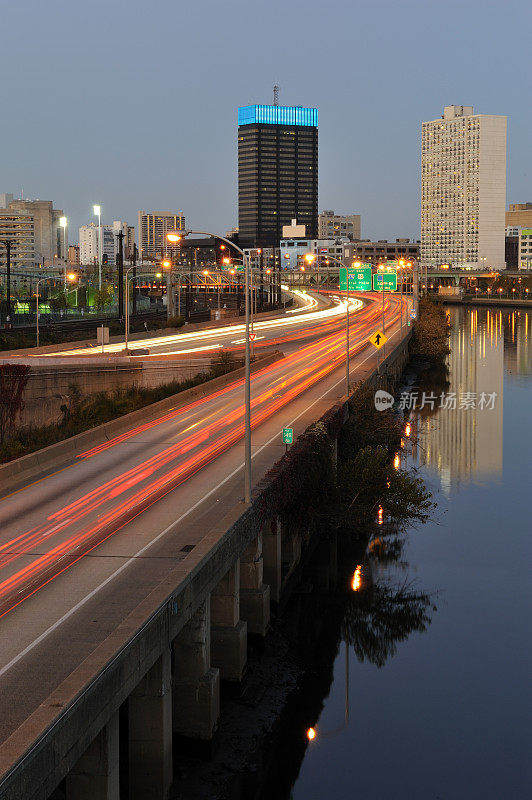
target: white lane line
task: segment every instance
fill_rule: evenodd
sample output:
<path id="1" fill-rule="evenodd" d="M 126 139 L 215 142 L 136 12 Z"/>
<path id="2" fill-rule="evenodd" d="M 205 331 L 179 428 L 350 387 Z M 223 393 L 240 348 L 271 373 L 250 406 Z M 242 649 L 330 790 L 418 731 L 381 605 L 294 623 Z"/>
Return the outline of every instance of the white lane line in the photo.
<path id="1" fill-rule="evenodd" d="M 232 478 L 244 467 L 244 462 L 237 467 L 217 485 L 173 522 L 120 567 L 41 634 L 0 670 L 0 678 L 30 652 L 81 608 L 109 583 L 114 580 L 129 566 L 198 507 L 208 498 L 217 491 L 228 481 Z M 288 423 L 287 427 L 291 426 L 310 409 L 338 386 L 346 380 L 344 376 L 330 387 L 319 397 L 312 402 Z M 280 437 L 278 432 L 252 454 L 252 459 L 274 441 Z M 357 365 L 357 369 L 376 353 L 371 353 Z M 398 331 L 390 336 L 390 340 L 395 336 Z"/>

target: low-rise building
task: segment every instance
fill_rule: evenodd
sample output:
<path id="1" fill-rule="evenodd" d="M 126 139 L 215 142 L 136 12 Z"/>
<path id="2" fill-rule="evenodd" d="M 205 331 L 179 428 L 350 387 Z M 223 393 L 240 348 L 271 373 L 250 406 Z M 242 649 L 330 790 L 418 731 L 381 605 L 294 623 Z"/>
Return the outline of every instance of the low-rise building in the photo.
<path id="1" fill-rule="evenodd" d="M 324 210 L 318 217 L 318 233 L 319 239 L 335 239 L 341 237 L 346 237 L 351 240 L 356 240 L 360 239 L 361 229 L 360 215 L 336 215 L 333 210 Z"/>
<path id="2" fill-rule="evenodd" d="M 532 270 L 532 228 L 522 228 L 519 237 L 519 246 L 518 265 L 520 270 L 525 270 L 529 271 Z"/>
<path id="3" fill-rule="evenodd" d="M 509 206 L 509 210 L 505 212 L 505 223 L 506 227 L 532 228 L 532 203 L 530 202 L 523 203 L 511 204 Z"/>
<path id="4" fill-rule="evenodd" d="M 400 238 L 391 243 L 386 240 L 381 240 L 374 242 L 368 240 L 364 240 L 345 244 L 344 251 L 344 257 L 347 262 L 354 260 L 372 263 L 377 263 L 381 261 L 394 260 L 402 257 L 415 260 L 418 260 L 420 255 L 420 242 L 411 240 L 407 238 Z"/>

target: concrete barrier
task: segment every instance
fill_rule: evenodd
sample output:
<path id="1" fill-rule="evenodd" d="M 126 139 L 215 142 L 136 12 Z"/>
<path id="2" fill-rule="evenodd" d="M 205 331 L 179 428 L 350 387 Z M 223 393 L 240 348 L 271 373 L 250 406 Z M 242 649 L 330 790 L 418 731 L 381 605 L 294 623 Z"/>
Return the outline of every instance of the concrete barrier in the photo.
<path id="1" fill-rule="evenodd" d="M 245 370 L 243 367 L 208 381 L 122 416 L 96 427 L 0 466 L 0 492 L 13 491 L 22 484 L 43 473 L 54 469 L 72 460 L 86 449 L 107 441 L 140 422 L 145 422 L 169 410 L 183 406 L 194 400 L 207 396 L 243 378 Z M 251 366 L 252 373 L 264 368 L 284 357 L 281 351 L 275 351 L 256 360 Z"/>

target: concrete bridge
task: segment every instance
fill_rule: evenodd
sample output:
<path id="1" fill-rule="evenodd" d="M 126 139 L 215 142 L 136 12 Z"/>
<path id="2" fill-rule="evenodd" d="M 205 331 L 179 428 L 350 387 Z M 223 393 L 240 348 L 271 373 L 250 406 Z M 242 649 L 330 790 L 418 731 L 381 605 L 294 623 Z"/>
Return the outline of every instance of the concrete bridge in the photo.
<path id="1" fill-rule="evenodd" d="M 275 446 L 267 438 L 280 422 L 274 418 L 255 446 L 256 469 L 264 476 L 256 486 L 250 507 L 241 504 L 238 470 L 228 472 L 229 454 L 217 468 L 229 476 L 212 489 L 213 467 L 188 485 L 189 511 L 180 515 L 174 500 L 158 507 L 156 518 L 161 527 L 169 521 L 158 542 L 153 540 L 133 554 L 105 549 L 75 580 L 83 582 L 85 573 L 102 580 L 97 588 L 64 610 L 53 589 L 41 602 L 53 601 L 52 625 L 0 667 L 3 707 L 7 710 L 4 731 L 8 733 L 0 747 L 0 799 L 5 800 L 48 800 L 60 784 L 69 800 L 118 800 L 124 769 L 132 800 L 166 799 L 173 781 L 172 752 L 175 741 L 183 738 L 209 743 L 215 733 L 219 719 L 221 687 L 239 684 L 245 675 L 248 637 L 265 637 L 272 608 L 276 607 L 308 541 L 309 530 L 281 521 L 280 513 L 288 495 L 297 498 L 301 491 L 296 467 L 311 456 L 311 445 L 304 437 L 269 471 Z M 337 436 L 346 419 L 347 407 L 334 383 L 294 402 L 296 435 L 314 420 L 321 419 L 330 444 L 330 469 L 334 469 Z M 353 363 L 357 378 L 377 382 L 377 356 L 363 349 Z M 400 371 L 407 357 L 407 335 L 380 365 L 380 373 Z M 16 640 L 18 620 L 10 614 L 2 620 L 4 644 Z M 154 516 L 140 516 L 132 533 L 141 545 Z M 65 588 L 75 597 L 77 588 L 71 575 Z M 113 573 L 103 572 L 102 563 L 114 559 Z M 20 691 L 20 687 L 32 685 L 31 697 Z"/>

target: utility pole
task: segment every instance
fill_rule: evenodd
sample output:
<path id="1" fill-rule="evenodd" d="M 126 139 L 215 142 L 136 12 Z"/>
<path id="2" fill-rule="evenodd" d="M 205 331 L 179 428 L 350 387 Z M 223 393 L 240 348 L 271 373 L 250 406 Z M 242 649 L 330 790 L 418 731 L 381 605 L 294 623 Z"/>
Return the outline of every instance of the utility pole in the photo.
<path id="1" fill-rule="evenodd" d="M 135 316 L 137 312 L 137 294 L 135 280 L 137 273 L 136 267 L 138 252 L 137 246 L 135 242 L 133 245 L 133 252 L 131 256 L 131 263 L 134 268 L 132 271 L 132 312 Z"/>
<path id="2" fill-rule="evenodd" d="M 122 320 L 124 316 L 124 306 L 123 265 L 123 241 L 124 235 L 123 231 L 119 231 L 117 235 L 118 241 L 118 251 L 116 256 L 116 260 L 118 269 L 118 314 L 119 320 Z"/>
<path id="3" fill-rule="evenodd" d="M 2 243 L 6 249 L 6 262 L 7 292 L 7 323 L 6 327 L 12 327 L 14 321 L 11 317 L 11 252 L 12 240 L 3 240 Z"/>

